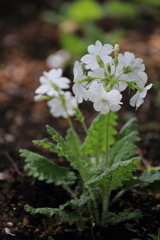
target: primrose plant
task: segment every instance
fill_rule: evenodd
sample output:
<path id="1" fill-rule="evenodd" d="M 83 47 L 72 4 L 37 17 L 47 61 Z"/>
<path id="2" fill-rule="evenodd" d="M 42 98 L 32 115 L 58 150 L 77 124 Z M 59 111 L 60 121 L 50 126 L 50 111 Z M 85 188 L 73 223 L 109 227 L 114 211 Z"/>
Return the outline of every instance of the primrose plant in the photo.
<path id="1" fill-rule="evenodd" d="M 143 103 L 148 90 L 152 87 L 152 84 L 145 86 L 147 81 L 147 75 L 144 71 L 145 67 L 141 58 L 135 58 L 134 53 L 126 52 L 123 54 L 119 53 L 119 45 L 113 46 L 109 44 L 102 45 L 101 41 L 96 41 L 95 45 L 89 45 L 87 54 L 81 58 L 81 62 L 76 61 L 73 69 L 74 78 L 73 91 L 75 98 L 68 89 L 71 81 L 67 78 L 62 76 L 62 69 L 54 69 L 44 73 L 40 80 L 41 85 L 36 91 L 35 101 L 46 100 L 50 109 L 50 113 L 55 117 L 63 117 L 67 119 L 70 127 L 65 138 L 65 139 L 51 127 L 47 125 L 47 130 L 57 144 L 50 142 L 46 139 L 32 142 L 36 145 L 41 145 L 61 157 L 64 156 L 70 163 L 72 168 L 62 167 L 40 155 L 26 150 L 20 150 L 26 162 L 25 169 L 29 175 L 56 185 L 61 185 L 67 191 L 70 196 L 70 200 L 56 208 L 36 208 L 26 205 L 24 209 L 32 214 L 40 213 L 52 218 L 53 214 L 57 221 L 64 221 L 75 222 L 79 230 L 83 229 L 90 223 L 91 229 L 95 224 L 102 226 L 109 223 L 116 224 L 121 221 L 127 220 L 132 218 L 136 221 L 141 217 L 141 213 L 138 209 L 134 212 L 130 212 L 126 209 L 122 212 L 118 213 L 109 211 L 110 205 L 128 188 L 138 183 L 146 182 L 150 178 L 145 175 L 138 177 L 133 176 L 133 172 L 140 161 L 140 157 L 137 156 L 135 143 L 140 140 L 136 127 L 136 118 L 130 119 L 118 134 L 115 128 L 117 116 L 115 112 L 119 111 L 123 103 L 121 92 L 128 88 L 137 91 L 130 100 L 130 105 L 137 108 Z M 82 112 L 78 109 L 78 103 L 82 103 L 84 99 L 93 102 L 93 108 L 99 113 L 87 130 Z M 72 116 L 82 124 L 86 137 L 83 143 L 80 139 L 74 128 L 72 121 Z M 118 194 L 111 200 L 111 191 L 117 189 Z"/>

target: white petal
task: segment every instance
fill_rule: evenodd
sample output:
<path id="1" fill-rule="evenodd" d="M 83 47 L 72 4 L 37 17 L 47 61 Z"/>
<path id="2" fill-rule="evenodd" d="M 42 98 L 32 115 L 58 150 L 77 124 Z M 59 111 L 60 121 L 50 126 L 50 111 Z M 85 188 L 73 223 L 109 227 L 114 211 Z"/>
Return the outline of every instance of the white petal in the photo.
<path id="1" fill-rule="evenodd" d="M 41 84 L 47 84 L 49 80 L 45 77 L 43 76 L 41 76 L 40 79 L 39 79 Z"/>
<path id="2" fill-rule="evenodd" d="M 47 92 L 50 87 L 48 84 L 44 84 L 40 86 L 36 89 L 35 93 L 37 94 L 41 94 L 41 95 Z"/>
<path id="3" fill-rule="evenodd" d="M 136 102 L 139 97 L 139 92 L 137 91 L 135 95 L 130 99 L 130 105 L 134 107 L 136 106 Z"/>
<path id="4" fill-rule="evenodd" d="M 94 102 L 93 106 L 96 111 L 101 111 L 102 107 L 102 103 L 99 99 L 98 101 Z"/>
<path id="5" fill-rule="evenodd" d="M 51 80 L 57 79 L 61 77 L 63 72 L 63 70 L 59 68 L 60 69 L 53 69 L 48 72 L 49 78 Z"/>
<path id="6" fill-rule="evenodd" d="M 100 52 L 101 57 L 102 56 L 110 54 L 113 50 L 113 46 L 109 44 L 105 44 L 102 48 Z"/>
<path id="7" fill-rule="evenodd" d="M 93 62 L 94 56 L 90 55 L 91 54 L 88 54 L 84 55 L 81 59 L 81 61 L 87 64 L 91 62 L 92 60 Z"/>

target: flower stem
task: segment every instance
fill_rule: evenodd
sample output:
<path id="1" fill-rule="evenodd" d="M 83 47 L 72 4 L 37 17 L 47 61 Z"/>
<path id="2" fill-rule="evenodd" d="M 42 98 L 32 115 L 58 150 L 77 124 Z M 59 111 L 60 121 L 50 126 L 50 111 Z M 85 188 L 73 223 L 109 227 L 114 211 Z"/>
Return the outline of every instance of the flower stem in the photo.
<path id="1" fill-rule="evenodd" d="M 110 111 L 108 113 L 106 127 L 106 166 L 108 166 L 108 156 L 109 144 L 109 140 L 108 142 L 109 138 L 109 125 Z"/>
<path id="2" fill-rule="evenodd" d="M 89 132 L 84 121 L 84 118 L 83 120 L 82 118 L 81 123 L 85 132 L 88 137 L 89 137 Z M 99 159 L 98 158 L 97 151 L 95 151 L 96 165 L 98 165 Z M 92 145 L 93 149 L 95 149 L 95 147 L 93 143 L 91 138 L 90 137 L 90 141 Z"/>
<path id="3" fill-rule="evenodd" d="M 102 217 L 102 225 L 103 227 L 106 223 L 107 216 L 109 204 L 110 193 L 109 186 L 107 188 L 106 195 L 105 193 L 103 202 Z M 110 186 L 110 183 L 109 184 Z"/>
<path id="4" fill-rule="evenodd" d="M 93 191 L 94 190 L 90 190 L 90 194 L 93 202 L 94 212 L 95 221 L 98 225 L 99 223 L 99 214 L 98 207 L 95 195 Z"/>

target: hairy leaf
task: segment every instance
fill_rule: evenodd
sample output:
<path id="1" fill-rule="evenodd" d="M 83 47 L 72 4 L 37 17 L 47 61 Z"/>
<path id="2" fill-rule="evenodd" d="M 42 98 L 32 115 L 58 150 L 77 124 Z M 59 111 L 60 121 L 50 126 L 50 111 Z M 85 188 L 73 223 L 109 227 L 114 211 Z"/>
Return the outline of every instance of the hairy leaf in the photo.
<path id="1" fill-rule="evenodd" d="M 70 201 L 72 209 L 82 209 L 84 206 L 91 198 L 85 191 L 80 197 L 81 198 L 73 199 Z"/>
<path id="2" fill-rule="evenodd" d="M 137 154 L 135 150 L 137 147 L 135 144 L 135 142 L 139 141 L 140 139 L 138 135 L 138 131 L 136 129 L 136 119 L 134 118 L 127 122 L 126 124 L 122 129 L 118 135 L 115 143 L 111 148 L 109 151 L 109 165 L 111 165 L 119 161 L 124 161 L 127 159 L 129 159 Z"/>
<path id="3" fill-rule="evenodd" d="M 66 139 L 67 142 L 70 147 L 76 155 L 76 156 L 80 157 L 81 155 L 80 146 L 81 148 L 81 142 L 78 136 L 75 131 L 73 131 L 70 127 L 67 132 Z"/>
<path id="4" fill-rule="evenodd" d="M 123 126 L 119 132 L 117 137 L 116 140 L 117 141 L 121 139 L 132 132 L 136 132 L 138 137 L 137 124 L 137 119 L 135 118 L 130 118 L 132 119 L 128 120 L 128 122 Z"/>
<path id="5" fill-rule="evenodd" d="M 112 224 L 113 225 L 115 225 L 119 223 L 120 222 L 127 220 L 134 219 L 137 223 L 139 222 L 139 218 L 143 218 L 142 217 L 141 211 L 137 209 L 137 210 L 133 212 L 129 212 L 126 208 L 124 211 L 117 214 L 113 213 L 114 212 L 109 212 L 107 218 L 108 216 L 108 222 Z"/>
<path id="6" fill-rule="evenodd" d="M 152 183 L 156 181 L 159 181 L 160 179 L 160 172 L 158 171 L 153 170 L 151 171 L 145 171 L 140 178 L 141 181 L 147 183 Z"/>
<path id="7" fill-rule="evenodd" d="M 76 156 L 75 154 L 69 146 L 61 136 L 61 135 L 52 128 L 49 126 L 47 126 L 47 129 L 48 133 L 52 135 L 54 140 L 57 142 L 57 147 L 60 148 L 63 153 L 63 154 L 71 163 L 75 169 L 79 170 L 79 171 L 86 180 L 90 175 L 91 174 L 89 170 L 85 167 L 85 161 L 84 161 Z"/>
<path id="8" fill-rule="evenodd" d="M 64 156 L 63 155 L 60 149 L 58 149 L 56 145 L 48 141 L 48 139 L 44 139 L 42 140 L 35 140 L 33 141 L 34 145 L 43 146 L 45 148 L 49 148 L 50 151 L 53 152 L 57 153 L 59 157 L 60 156 Z"/>
<path id="9" fill-rule="evenodd" d="M 28 205 L 25 205 L 24 207 L 25 211 L 30 212 L 30 214 L 34 215 L 38 213 L 41 214 L 42 214 L 48 217 L 52 217 L 54 214 L 57 221 L 65 221 L 72 222 L 85 221 L 88 219 L 82 216 L 78 213 L 68 211 L 63 208 L 67 205 L 65 203 L 64 207 L 62 204 L 59 208 L 34 208 Z"/>
<path id="10" fill-rule="evenodd" d="M 111 190 L 116 188 L 117 187 L 122 186 L 123 181 L 128 180 L 132 175 L 132 171 L 136 169 L 136 167 L 134 163 L 138 163 L 140 160 L 140 158 L 136 157 L 138 158 L 133 158 L 129 160 L 122 162 L 118 162 L 112 165 L 111 168 L 106 169 L 104 172 L 97 177 L 90 181 L 86 183 L 89 187 L 96 188 L 100 188 L 105 194 L 106 189 Z"/>
<path id="11" fill-rule="evenodd" d="M 85 140 L 82 146 L 82 151 L 87 155 L 89 155 L 93 157 L 99 157 L 103 156 L 104 152 L 106 149 L 106 140 L 107 122 L 108 119 L 108 143 L 110 147 L 114 142 L 115 141 L 113 136 L 118 132 L 113 128 L 116 124 L 116 120 L 117 116 L 114 112 L 110 112 L 110 113 L 103 115 L 105 114 L 100 114 L 95 118 L 90 127 L 88 131 L 88 135 Z"/>
<path id="12" fill-rule="evenodd" d="M 30 151 L 24 150 L 20 150 L 21 156 L 25 158 L 25 162 L 27 162 L 25 169 L 28 173 L 28 174 L 38 178 L 40 180 L 45 180 L 48 182 L 52 182 L 56 181 L 63 180 L 67 179 L 69 174 L 69 169 L 64 167 L 61 167 L 54 163 L 50 161 L 44 157 L 38 154 L 34 153 Z"/>

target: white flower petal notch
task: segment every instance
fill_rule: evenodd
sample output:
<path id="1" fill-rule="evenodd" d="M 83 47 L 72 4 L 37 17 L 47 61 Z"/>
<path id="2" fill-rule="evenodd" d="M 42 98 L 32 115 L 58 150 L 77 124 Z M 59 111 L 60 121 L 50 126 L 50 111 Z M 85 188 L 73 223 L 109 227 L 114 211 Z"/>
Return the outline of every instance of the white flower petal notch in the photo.
<path id="1" fill-rule="evenodd" d="M 62 77 L 63 71 L 63 70 L 59 68 L 60 69 L 53 69 L 48 72 L 43 72 L 43 76 L 40 77 L 40 80 L 41 86 L 36 89 L 35 93 L 41 95 L 45 94 L 49 96 L 56 96 L 58 95 L 58 91 L 54 88 L 58 87 L 60 89 L 67 89 L 69 88 L 70 80 L 68 78 L 64 77 Z"/>
<path id="2" fill-rule="evenodd" d="M 109 44 L 105 44 L 103 47 L 102 44 L 98 39 L 95 44 L 96 45 L 90 45 L 88 48 L 88 52 L 89 54 L 84 55 L 81 59 L 82 62 L 86 64 L 86 69 L 93 69 L 99 67 L 99 65 L 97 59 L 101 59 L 104 62 L 110 62 L 110 56 L 108 56 L 113 50 L 113 46 Z"/>
<path id="3" fill-rule="evenodd" d="M 87 82 L 83 82 L 83 78 L 84 80 L 85 78 L 81 65 L 77 60 L 74 65 L 73 73 L 74 75 L 74 84 L 72 89 L 78 102 L 78 103 L 82 103 L 83 99 L 86 100 L 88 99 L 87 92 L 86 87 L 85 89 L 86 83 Z"/>

